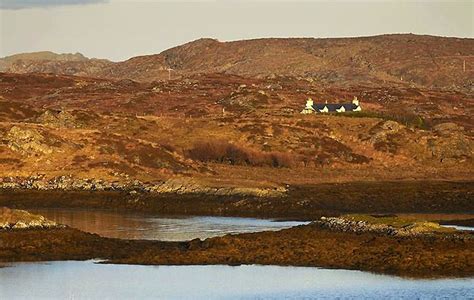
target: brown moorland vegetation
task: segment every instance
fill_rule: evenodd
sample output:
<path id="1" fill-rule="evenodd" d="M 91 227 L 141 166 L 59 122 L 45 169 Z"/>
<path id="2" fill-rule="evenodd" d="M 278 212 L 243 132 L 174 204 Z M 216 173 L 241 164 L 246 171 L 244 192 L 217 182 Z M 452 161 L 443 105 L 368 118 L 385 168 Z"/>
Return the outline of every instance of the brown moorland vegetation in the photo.
<path id="1" fill-rule="evenodd" d="M 472 81 L 472 39 L 464 39 L 409 35 L 386 35 L 374 37 L 345 39 L 265 39 L 224 43 L 213 40 L 198 40 L 155 55 L 138 57 L 119 63 L 67 59 L 49 60 L 23 57 L 21 63 L 12 62 L 7 73 L 0 73 L 0 173 L 3 178 L 28 181 L 30 176 L 42 176 L 49 179 L 62 176 L 132 183 L 136 180 L 146 182 L 161 181 L 173 178 L 192 178 L 200 184 L 210 186 L 282 187 L 292 185 L 356 181 L 432 179 L 439 180 L 472 180 L 473 106 Z M 317 102 L 349 102 L 355 95 L 360 99 L 363 111 L 356 113 L 303 116 L 299 113 L 309 96 Z M 175 71 L 170 81 L 166 67 L 172 67 Z M 458 67 L 465 59 L 468 68 L 464 71 Z M 288 54 L 282 59 L 281 50 Z"/>
<path id="2" fill-rule="evenodd" d="M 403 95 L 397 105 L 374 98 L 360 98 L 364 110 L 357 114 L 305 116 L 298 114 L 307 96 L 317 93 L 321 99 L 349 94 L 350 90 L 327 87 L 294 78 L 281 78 L 269 80 L 246 78 L 221 74 L 200 75 L 192 79 L 146 84 L 41 74 L 0 74 L 0 118 L 2 176 L 26 177 L 41 173 L 48 177 L 71 175 L 81 178 L 95 178 L 116 181 L 128 181 L 134 179 L 145 181 L 163 180 L 176 175 L 191 176 L 203 184 L 243 186 L 277 185 L 377 179 L 390 180 L 421 178 L 446 179 L 472 179 L 472 125 L 467 116 L 472 109 L 470 94 L 457 93 L 453 99 L 450 92 L 424 90 L 422 94 L 433 93 L 439 95 L 435 110 L 426 109 L 413 118 L 417 106 L 427 98 L 402 88 L 397 92 Z M 352 93 L 362 97 L 364 91 L 385 89 L 381 87 L 354 87 Z M 269 96 L 266 102 L 254 107 L 252 103 L 263 92 Z M 232 99 L 233 95 L 240 95 L 237 102 L 218 102 L 224 98 Z M 223 141 L 216 153 L 215 141 Z M 455 103 L 464 110 L 448 108 Z M 201 115 L 192 114 L 198 106 Z M 195 150 L 206 148 L 207 154 Z M 252 96 L 249 103 L 245 101 L 248 95 Z"/>
<path id="3" fill-rule="evenodd" d="M 251 264 L 307 266 L 334 268 L 355 269 L 395 275 L 425 278 L 458 276 L 467 277 L 474 275 L 473 254 L 472 249 L 474 240 L 465 234 L 449 238 L 442 234 L 423 237 L 395 237 L 366 232 L 358 234 L 343 232 L 337 232 L 321 228 L 316 223 L 275 232 L 266 232 L 231 235 L 207 239 L 203 241 L 197 239 L 185 242 L 166 242 L 138 240 L 122 240 L 105 238 L 68 228 L 63 229 L 0 231 L 0 261 L 83 260 L 97 258 L 108 259 L 108 263 L 163 265 L 226 264 L 230 265 Z"/>
<path id="4" fill-rule="evenodd" d="M 290 167 L 295 165 L 295 158 L 291 157 L 288 153 L 274 152 L 266 152 L 258 151 L 240 146 L 235 145 L 225 141 L 220 140 L 216 141 L 199 142 L 194 145 L 191 149 L 187 150 L 187 155 L 192 159 L 204 162 L 214 162 L 235 165 L 262 166 L 277 167 Z"/>

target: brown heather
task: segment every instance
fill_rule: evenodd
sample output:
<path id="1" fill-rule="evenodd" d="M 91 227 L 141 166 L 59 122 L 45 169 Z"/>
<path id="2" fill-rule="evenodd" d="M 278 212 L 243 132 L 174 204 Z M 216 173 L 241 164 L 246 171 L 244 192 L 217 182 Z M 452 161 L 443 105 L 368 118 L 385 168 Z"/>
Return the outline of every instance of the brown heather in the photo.
<path id="1" fill-rule="evenodd" d="M 232 165 L 264 166 L 275 167 L 275 168 L 290 167 L 295 165 L 295 158 L 289 154 L 280 152 L 267 152 L 259 151 L 244 147 L 235 145 L 225 141 L 219 140 L 212 141 L 195 143 L 194 147 L 187 151 L 187 156 L 192 159 L 204 162 L 209 162 L 226 163 Z"/>

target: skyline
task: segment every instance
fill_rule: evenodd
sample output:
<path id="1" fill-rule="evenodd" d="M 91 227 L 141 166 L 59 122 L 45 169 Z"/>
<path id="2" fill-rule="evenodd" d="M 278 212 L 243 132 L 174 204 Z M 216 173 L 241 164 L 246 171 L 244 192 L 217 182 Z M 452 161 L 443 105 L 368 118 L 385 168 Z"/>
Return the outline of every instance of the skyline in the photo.
<path id="1" fill-rule="evenodd" d="M 11 1 L 1 0 L 0 12 L 1 20 L 0 30 L 1 34 L 0 57 L 26 52 L 51 51 L 58 53 L 81 53 L 87 57 L 104 58 L 116 61 L 125 60 L 133 56 L 152 54 L 201 38 L 214 38 L 220 41 L 230 41 L 260 38 L 310 37 L 320 38 L 370 36 L 384 34 L 408 33 L 467 38 L 473 38 L 473 4 L 469 1 L 440 2 L 376 1 L 302 1 L 297 3 L 284 1 L 192 1 L 188 2 L 150 1 L 133 2 L 120 0 L 104 1 L 98 0 L 24 1 Z"/>

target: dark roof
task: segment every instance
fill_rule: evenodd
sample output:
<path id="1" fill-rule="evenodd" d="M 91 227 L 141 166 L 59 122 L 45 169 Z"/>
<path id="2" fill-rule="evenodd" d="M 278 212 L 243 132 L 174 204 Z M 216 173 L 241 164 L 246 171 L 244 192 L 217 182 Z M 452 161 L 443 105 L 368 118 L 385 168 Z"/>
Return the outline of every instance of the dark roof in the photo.
<path id="1" fill-rule="evenodd" d="M 341 108 L 343 105 L 346 111 L 352 111 L 356 109 L 357 107 L 358 106 L 352 103 L 346 103 L 344 104 L 313 104 L 313 108 L 319 111 L 320 110 L 322 110 L 325 106 L 327 107 L 329 112 L 336 112 L 336 110 Z"/>

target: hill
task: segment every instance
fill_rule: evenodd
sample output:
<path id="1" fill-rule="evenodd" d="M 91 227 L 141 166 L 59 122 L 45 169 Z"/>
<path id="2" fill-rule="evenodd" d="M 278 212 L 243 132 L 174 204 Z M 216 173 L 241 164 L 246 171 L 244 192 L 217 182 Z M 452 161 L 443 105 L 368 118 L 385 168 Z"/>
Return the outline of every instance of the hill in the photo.
<path id="1" fill-rule="evenodd" d="M 423 179 L 472 179 L 472 96 L 461 92 L 441 91 L 401 86 L 382 86 L 328 87 L 323 84 L 293 77 L 257 78 L 223 74 L 191 75 L 187 78 L 152 83 L 46 74 L 13 74 L 1 73 L 0 81 L 0 173 L 7 185 L 14 178 L 25 178 L 28 186 L 36 180 L 52 180 L 48 183 L 38 183 L 39 187 L 49 186 L 98 187 L 101 180 L 133 183 L 135 179 L 146 182 L 179 178 L 177 182 L 170 183 L 166 188 L 180 191 L 199 190 L 198 184 L 214 187 L 272 187 L 330 182 Z M 363 107 L 362 113 L 303 115 L 299 113 L 307 96 L 334 101 L 347 101 L 358 95 Z M 69 175 L 86 181 L 70 182 Z M 246 191 L 246 193 L 264 193 L 260 191 Z"/>
<path id="2" fill-rule="evenodd" d="M 473 92 L 474 86 L 474 39 L 414 35 L 410 34 L 397 34 L 368 37 L 317 39 L 313 38 L 272 38 L 227 42 L 222 42 L 212 39 L 201 39 L 164 51 L 159 54 L 135 57 L 123 62 L 114 63 L 102 60 L 59 61 L 43 60 L 16 61 L 6 71 L 15 73 L 44 72 L 114 79 L 129 79 L 145 82 L 168 79 L 168 68 L 173 69 L 172 78 L 183 78 L 202 73 L 220 73 L 261 78 L 280 76 L 302 77 L 327 84 L 349 85 L 360 84 L 405 84 L 415 86 L 461 90 Z"/>
<path id="3" fill-rule="evenodd" d="M 162 189 L 188 191 L 204 190 L 219 194 L 232 192 L 249 194 L 276 193 L 284 186 L 333 182 L 424 179 L 443 180 L 473 180 L 473 86 L 474 40 L 410 35 L 384 35 L 375 37 L 328 39 L 264 39 L 230 42 L 202 39 L 154 55 L 140 56 L 118 63 L 79 56 L 67 59 L 51 54 L 27 56 L 12 62 L 7 73 L 0 73 L 0 178 L 8 186 L 23 182 L 25 186 L 50 187 L 85 187 L 112 186 L 101 181 L 135 184 L 135 179 L 144 182 L 168 182 Z M 300 115 L 306 99 L 311 96 L 316 102 L 350 102 L 355 95 L 361 100 L 362 113 Z"/>
<path id="4" fill-rule="evenodd" d="M 4 57 L 0 59 L 0 73 L 9 70 L 13 70 L 16 68 L 20 68 L 24 64 L 37 63 L 39 64 L 43 62 L 49 61 L 59 61 L 64 62 L 73 61 L 77 62 L 82 61 L 88 61 L 89 59 L 84 56 L 80 53 L 70 54 L 72 53 L 57 54 L 53 52 L 49 51 L 42 51 L 40 52 L 22 53 Z"/>

